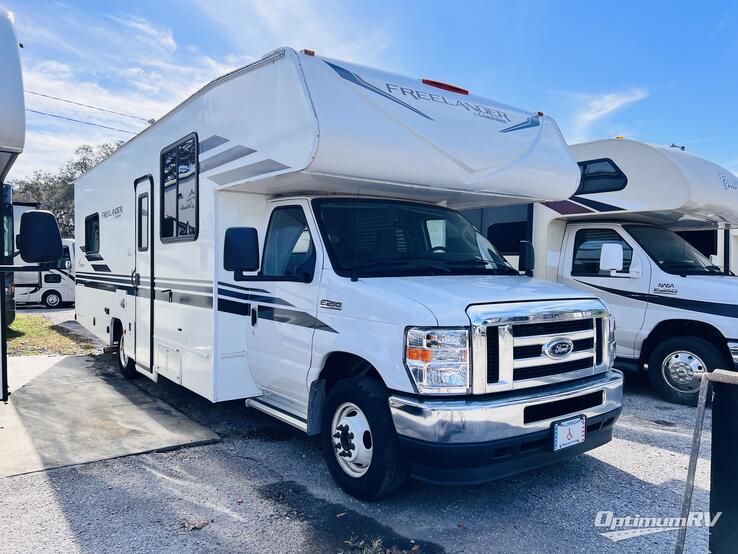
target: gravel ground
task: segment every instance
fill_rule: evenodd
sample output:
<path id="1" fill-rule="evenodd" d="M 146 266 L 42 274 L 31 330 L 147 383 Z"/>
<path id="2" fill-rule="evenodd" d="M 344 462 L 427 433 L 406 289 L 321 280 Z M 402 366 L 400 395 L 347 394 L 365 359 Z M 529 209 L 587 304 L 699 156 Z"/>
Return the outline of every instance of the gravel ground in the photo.
<path id="1" fill-rule="evenodd" d="M 126 550 L 141 552 L 375 552 L 365 546 L 378 537 L 383 547 L 424 552 L 673 552 L 676 532 L 666 532 L 615 543 L 600 536 L 593 523 L 596 512 L 607 509 L 619 516 L 635 515 L 676 517 L 680 511 L 695 409 L 667 404 L 653 397 L 645 379 L 628 375 L 624 413 L 617 425 L 613 442 L 575 460 L 477 487 L 441 487 L 412 482 L 396 497 L 380 503 L 366 504 L 347 496 L 335 487 L 324 465 L 318 441 L 237 402 L 214 405 L 162 379 L 157 385 L 142 377 L 137 384 L 222 436 L 220 443 L 166 452 L 140 455 L 1 479 L 0 552 L 114 552 Z M 695 510 L 708 510 L 710 427 L 709 412 L 693 502 Z M 693 528 L 688 534 L 688 552 L 707 552 L 707 531 Z M 112 355 L 101 358 L 112 363 Z"/>

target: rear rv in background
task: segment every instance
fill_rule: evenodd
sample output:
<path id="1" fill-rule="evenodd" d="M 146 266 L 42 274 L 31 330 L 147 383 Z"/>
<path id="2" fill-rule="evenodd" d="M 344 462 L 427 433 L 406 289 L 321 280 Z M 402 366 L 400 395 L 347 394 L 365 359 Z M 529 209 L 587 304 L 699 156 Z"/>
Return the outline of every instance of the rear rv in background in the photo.
<path id="1" fill-rule="evenodd" d="M 612 310 L 616 320 L 617 356 L 615 364 L 618 368 L 638 371 L 647 370 L 655 388 L 667 399 L 679 403 L 696 404 L 699 384 L 698 374 L 718 368 L 733 369 L 738 363 L 738 278 L 726 267 L 738 252 L 731 252 L 734 228 L 738 225 L 738 177 L 728 170 L 677 147 L 658 146 L 632 140 L 610 138 L 571 146 L 571 150 L 581 169 L 579 190 L 569 199 L 509 208 L 488 208 L 466 212 L 469 220 L 492 235 L 503 228 L 509 233 L 505 242 L 496 244 L 504 254 L 518 255 L 520 239 L 533 241 L 536 251 L 535 276 L 599 294 Z"/>

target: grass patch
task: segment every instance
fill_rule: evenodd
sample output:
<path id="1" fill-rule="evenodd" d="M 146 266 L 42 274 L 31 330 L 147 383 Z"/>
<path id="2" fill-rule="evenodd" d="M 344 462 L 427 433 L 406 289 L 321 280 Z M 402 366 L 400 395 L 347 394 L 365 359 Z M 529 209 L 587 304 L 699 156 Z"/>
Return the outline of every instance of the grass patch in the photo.
<path id="1" fill-rule="evenodd" d="M 41 315 L 17 313 L 14 321 L 7 332 L 7 352 L 9 356 L 31 355 L 78 354 L 86 354 L 96 350 L 95 344 L 91 341 L 70 331 L 52 323 L 49 319 Z"/>

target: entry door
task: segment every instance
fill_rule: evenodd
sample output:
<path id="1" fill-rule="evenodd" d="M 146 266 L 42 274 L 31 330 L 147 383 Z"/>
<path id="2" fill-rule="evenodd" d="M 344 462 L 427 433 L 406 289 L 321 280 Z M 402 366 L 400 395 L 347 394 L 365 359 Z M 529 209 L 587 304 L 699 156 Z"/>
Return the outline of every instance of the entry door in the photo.
<path id="1" fill-rule="evenodd" d="M 635 357 L 635 343 L 645 318 L 651 273 L 650 265 L 638 246 L 616 228 L 593 225 L 592 226 L 572 228 L 567 240 L 567 247 L 563 262 L 562 283 L 581 289 L 587 289 L 604 300 L 611 309 L 616 321 L 617 345 L 617 355 L 628 358 Z M 606 243 L 615 243 L 623 245 L 624 255 L 624 266 L 622 272 L 599 271 L 599 263 L 602 246 Z"/>
<path id="2" fill-rule="evenodd" d="M 139 369 L 151 372 L 153 365 L 152 361 L 153 345 L 153 319 L 154 315 L 153 306 L 153 251 L 154 246 L 153 235 L 153 208 L 152 179 L 149 175 L 138 179 L 135 183 L 135 265 L 132 275 L 132 284 L 134 292 L 134 347 L 133 356 Z"/>
<path id="3" fill-rule="evenodd" d="M 315 243 L 317 235 L 307 202 L 290 202 L 274 206 L 268 217 L 268 226 L 265 237 L 261 270 L 257 280 L 247 285 L 256 289 L 252 294 L 250 329 L 248 340 L 249 367 L 257 384 L 265 390 L 265 401 L 282 405 L 285 410 L 307 402 L 306 377 L 310 367 L 313 335 L 321 326 L 316 318 L 321 262 Z"/>

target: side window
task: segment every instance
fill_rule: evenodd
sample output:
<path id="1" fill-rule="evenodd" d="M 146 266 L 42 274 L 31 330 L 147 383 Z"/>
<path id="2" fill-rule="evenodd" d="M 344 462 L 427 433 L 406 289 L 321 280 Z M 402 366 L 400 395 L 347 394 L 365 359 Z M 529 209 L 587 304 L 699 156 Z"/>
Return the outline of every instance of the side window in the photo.
<path id="1" fill-rule="evenodd" d="M 623 190 L 627 184 L 627 177 L 613 161 L 609 159 L 598 159 L 580 162 L 579 164 L 581 175 L 580 184 L 575 194 L 586 194 L 608 192 L 613 192 Z"/>
<path id="2" fill-rule="evenodd" d="M 96 213 L 85 217 L 85 253 L 90 254 L 99 253 L 100 245 L 100 236 L 99 213 Z"/>
<path id="3" fill-rule="evenodd" d="M 149 230 L 149 197 L 147 192 L 138 196 L 137 213 L 137 247 L 139 251 L 144 251 L 148 250 Z"/>
<path id="4" fill-rule="evenodd" d="M 610 271 L 600 271 L 599 264 L 602 245 L 606 243 L 617 243 L 622 244 L 624 253 L 623 273 L 628 273 L 632 261 L 633 251 L 631 247 L 616 231 L 609 229 L 583 229 L 576 232 L 575 239 L 572 272 L 573 276 L 610 277 Z"/>
<path id="5" fill-rule="evenodd" d="M 44 283 L 49 284 L 56 284 L 61 283 L 61 275 L 53 273 L 46 273 L 44 276 Z"/>
<path id="6" fill-rule="evenodd" d="M 197 239 L 199 203 L 199 196 L 197 166 L 198 146 L 196 134 L 192 134 L 161 152 L 161 218 L 160 235 L 163 242 L 179 240 L 193 240 Z"/>
<path id="7" fill-rule="evenodd" d="M 58 260 L 57 265 L 57 269 L 66 269 L 71 266 L 70 248 L 67 246 L 63 246 L 63 253 L 62 257 Z"/>
<path id="8" fill-rule="evenodd" d="M 314 246 L 303 209 L 298 206 L 276 208 L 272 213 L 265 240 L 262 269 L 262 276 L 266 278 L 289 279 L 310 281 L 313 277 L 316 257 Z"/>

